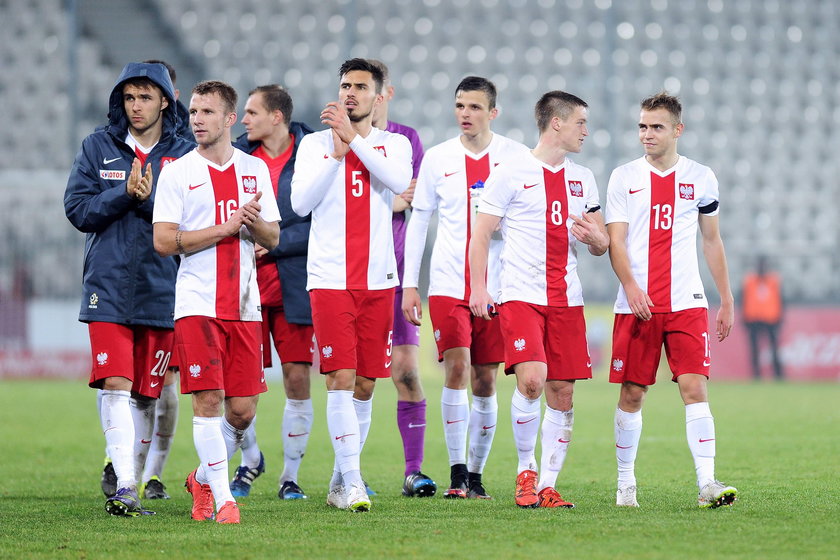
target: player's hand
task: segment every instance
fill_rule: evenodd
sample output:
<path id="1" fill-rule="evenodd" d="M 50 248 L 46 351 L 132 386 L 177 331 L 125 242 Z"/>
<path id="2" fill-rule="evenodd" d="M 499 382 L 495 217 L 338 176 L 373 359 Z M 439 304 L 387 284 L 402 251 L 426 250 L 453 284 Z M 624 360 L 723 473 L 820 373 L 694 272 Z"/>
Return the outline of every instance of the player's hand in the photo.
<path id="1" fill-rule="evenodd" d="M 268 254 L 269 252 L 268 250 L 257 243 L 255 243 L 255 254 L 256 258 L 259 258 L 264 256 Z"/>
<path id="2" fill-rule="evenodd" d="M 333 148 L 333 152 L 331 156 L 338 161 L 342 161 L 343 159 L 349 151 L 349 144 L 343 142 L 334 129 L 332 130 Z"/>
<path id="3" fill-rule="evenodd" d="M 734 323 L 734 305 L 731 303 L 723 303 L 717 313 L 716 322 L 716 333 L 719 342 L 727 338 L 731 333 Z"/>
<path id="4" fill-rule="evenodd" d="M 474 316 L 490 320 L 497 315 L 497 312 L 495 303 L 485 288 L 471 291 L 469 306 L 471 311 Z"/>
<path id="5" fill-rule="evenodd" d="M 625 286 L 625 292 L 630 308 L 634 315 L 639 319 L 647 321 L 652 317 L 651 307 L 653 307 L 653 303 L 648 294 L 636 285 L 632 287 Z"/>
<path id="6" fill-rule="evenodd" d="M 337 102 L 328 102 L 320 116 L 322 124 L 329 126 L 339 137 L 345 144 L 349 144 L 355 137 L 357 133 L 353 128 L 348 114 L 344 106 Z"/>
<path id="7" fill-rule="evenodd" d="M 411 180 L 411 181 L 407 189 L 402 193 L 398 196 L 405 200 L 409 205 L 412 203 L 415 191 L 416 182 L 416 178 Z"/>
<path id="8" fill-rule="evenodd" d="M 135 157 L 132 163 L 132 166 L 126 186 L 128 195 L 141 202 L 145 201 L 150 197 L 153 183 L 153 175 L 151 169 L 151 164 L 147 164 L 145 173 L 141 177 L 142 167 L 139 158 Z"/>
<path id="9" fill-rule="evenodd" d="M 403 314 L 406 320 L 417 326 L 421 326 L 422 316 L 422 305 L 417 288 L 403 288 L 402 303 L 401 305 Z"/>
<path id="10" fill-rule="evenodd" d="M 574 223 L 570 229 L 571 233 L 578 241 L 594 247 L 601 248 L 609 246 L 609 238 L 605 231 L 603 231 L 592 213 L 585 213 L 580 217 L 570 214 L 569 217 Z"/>
<path id="11" fill-rule="evenodd" d="M 250 230 L 261 218 L 260 211 L 261 213 L 261 206 L 258 202 L 263 193 L 260 191 L 249 201 L 245 205 L 241 207 L 243 214 L 242 220 L 244 225 Z"/>

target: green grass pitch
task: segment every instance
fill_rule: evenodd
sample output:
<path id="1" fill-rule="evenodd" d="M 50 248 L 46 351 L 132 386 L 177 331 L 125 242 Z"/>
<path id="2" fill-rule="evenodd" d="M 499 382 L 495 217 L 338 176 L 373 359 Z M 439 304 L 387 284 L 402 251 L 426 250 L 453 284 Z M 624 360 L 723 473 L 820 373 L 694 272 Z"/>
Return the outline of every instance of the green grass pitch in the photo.
<path id="1" fill-rule="evenodd" d="M 637 466 L 640 510 L 614 507 L 615 466 L 612 419 L 618 390 L 599 373 L 593 381 L 577 383 L 574 440 L 557 485 L 563 496 L 577 504 L 574 510 L 521 510 L 512 503 L 516 456 L 511 434 L 508 406 L 514 379 L 499 377 L 499 428 L 483 479 L 493 501 L 451 501 L 440 498 L 408 499 L 401 496 L 402 447 L 395 419 L 395 391 L 390 380 L 377 383 L 372 429 L 362 457 L 363 475 L 377 492 L 371 513 L 353 514 L 325 506 L 326 488 L 333 462 L 324 413 L 326 393 L 320 376 L 313 376 L 315 423 L 299 481 L 311 499 L 286 503 L 277 498 L 277 478 L 282 468 L 280 425 L 283 398 L 282 385 L 275 381 L 259 402 L 258 439 L 267 459 L 267 472 L 255 482 L 251 497 L 240 500 L 243 524 L 231 527 L 190 521 L 190 496 L 183 491 L 183 477 L 196 466 L 189 398 L 182 395 L 180 419 L 172 454 L 163 477 L 173 499 L 145 503 L 158 515 L 139 518 L 112 518 L 104 512 L 99 480 L 104 443 L 95 409 L 95 395 L 83 381 L 0 381 L 0 558 L 455 558 L 837 558 L 840 547 L 840 388 L 835 384 L 764 384 L 711 382 L 710 399 L 717 426 L 717 477 L 739 489 L 740 498 L 733 507 L 705 511 L 697 508 L 693 464 L 685 441 L 684 414 L 676 388 L 664 374 L 649 393 Z M 424 470 L 445 490 L 449 470 L 439 411 L 441 371 L 424 350 L 423 380 L 429 404 Z"/>

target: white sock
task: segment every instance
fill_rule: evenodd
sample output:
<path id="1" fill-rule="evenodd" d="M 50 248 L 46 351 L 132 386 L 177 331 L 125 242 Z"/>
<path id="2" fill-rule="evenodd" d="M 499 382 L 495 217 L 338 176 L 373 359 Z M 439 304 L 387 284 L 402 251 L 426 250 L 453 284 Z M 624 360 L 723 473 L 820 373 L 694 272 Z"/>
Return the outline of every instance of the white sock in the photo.
<path id="1" fill-rule="evenodd" d="M 257 440 L 255 428 L 256 422 L 256 415 L 248 428 L 244 430 L 240 446 L 242 452 L 241 461 L 241 466 L 246 466 L 249 468 L 257 468 L 260 462 L 261 452 Z"/>
<path id="2" fill-rule="evenodd" d="M 200 462 L 200 466 L 196 475 L 197 481 L 202 484 L 209 484 L 213 493 L 217 510 L 227 501 L 235 501 L 230 491 L 228 483 L 228 457 L 225 439 L 222 433 L 222 417 L 193 417 L 193 431 L 194 443 Z"/>
<path id="3" fill-rule="evenodd" d="M 529 399 L 520 393 L 517 388 L 514 392 L 511 402 L 511 417 L 514 439 L 517 448 L 518 460 L 517 474 L 525 470 L 537 471 L 535 451 L 537 436 L 540 424 L 540 418 L 541 404 L 540 399 Z"/>
<path id="4" fill-rule="evenodd" d="M 283 433 L 284 469 L 280 477 L 280 483 L 287 481 L 297 481 L 299 468 L 307 446 L 314 419 L 312 400 L 308 399 L 303 400 L 287 399 L 284 410 L 282 426 Z"/>
<path id="5" fill-rule="evenodd" d="M 498 406 L 496 394 L 486 397 L 473 396 L 470 418 L 469 451 L 468 472 L 481 474 L 488 458 L 495 434 L 498 415 Z"/>
<path id="6" fill-rule="evenodd" d="M 98 388 L 96 392 L 97 396 L 97 413 L 100 418 L 102 418 L 102 406 L 103 390 Z M 105 457 L 109 458 L 107 448 L 107 442 L 106 444 L 106 448 L 104 451 Z"/>
<path id="7" fill-rule="evenodd" d="M 372 396 L 370 400 L 365 401 L 353 398 L 353 404 L 359 425 L 360 441 L 360 453 L 362 451 L 370 429 L 372 416 Z"/>
<path id="8" fill-rule="evenodd" d="M 142 477 L 143 482 L 147 482 L 154 476 L 161 477 L 171 446 L 177 424 L 178 412 L 178 383 L 163 386 L 160 398 L 157 401 L 155 409 L 155 421 L 151 444 Z"/>
<path id="9" fill-rule="evenodd" d="M 145 467 L 146 460 L 153 437 L 155 403 L 155 399 L 143 398 L 130 398 L 129 403 L 135 430 L 135 436 L 133 448 L 134 464 L 134 470 L 135 474 L 142 473 Z"/>
<path id="10" fill-rule="evenodd" d="M 468 393 L 466 389 L 460 390 L 443 387 L 441 399 L 441 408 L 445 440 L 448 450 L 450 466 L 457 464 L 466 464 L 466 443 L 468 427 L 469 413 Z"/>
<path id="11" fill-rule="evenodd" d="M 635 470 L 635 464 L 643 423 L 641 410 L 632 413 L 616 408 L 614 423 L 615 440 L 618 475 L 618 489 L 636 485 Z"/>
<path id="12" fill-rule="evenodd" d="M 716 451 L 714 422 L 708 402 L 692 403 L 685 406 L 686 416 L 686 434 L 690 450 L 694 460 L 698 486 L 700 488 L 715 480 L 715 455 Z"/>
<path id="13" fill-rule="evenodd" d="M 240 447 L 245 435 L 245 430 L 238 429 L 231 425 L 226 418 L 222 417 L 221 422 L 221 429 L 227 453 L 227 458 L 229 461 Z"/>
<path id="14" fill-rule="evenodd" d="M 348 483 L 348 474 L 354 471 L 360 472 L 360 431 L 358 419 L 353 404 L 353 391 L 336 390 L 327 392 L 327 406 L 326 410 L 328 428 L 335 454 L 337 466 L 344 478 L 344 483 Z"/>
<path id="15" fill-rule="evenodd" d="M 542 451 L 540 467 L 540 477 L 538 487 L 538 491 L 548 487 L 554 487 L 558 476 L 563 466 L 571 440 L 574 417 L 573 409 L 566 411 L 562 411 L 546 406 L 545 412 L 542 424 Z"/>
<path id="16" fill-rule="evenodd" d="M 101 424 L 106 440 L 106 453 L 111 460 L 117 477 L 117 488 L 125 488 L 135 486 L 137 482 L 134 469 L 133 450 L 135 433 L 130 404 L 130 391 L 103 390 L 102 395 L 100 413 Z"/>

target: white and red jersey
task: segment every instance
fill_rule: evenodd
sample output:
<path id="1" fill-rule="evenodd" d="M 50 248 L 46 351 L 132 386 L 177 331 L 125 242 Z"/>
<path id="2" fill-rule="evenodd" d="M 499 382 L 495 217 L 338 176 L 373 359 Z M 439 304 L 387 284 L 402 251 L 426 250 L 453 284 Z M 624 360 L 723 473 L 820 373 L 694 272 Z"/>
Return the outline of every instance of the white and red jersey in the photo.
<path id="1" fill-rule="evenodd" d="M 280 216 L 271 184 L 268 168 L 263 161 L 234 148 L 232 158 L 221 167 L 210 161 L 194 150 L 163 168 L 159 177 L 152 221 L 179 224 L 181 230 L 194 231 L 225 223 L 234 212 L 260 192 L 264 193 L 260 200 L 262 218 L 269 222 L 280 222 Z M 175 319 L 187 316 L 203 316 L 227 320 L 261 321 L 260 300 L 255 264 L 254 239 L 244 225 L 237 236 L 231 236 L 208 248 L 181 256 L 176 285 Z"/>
<path id="2" fill-rule="evenodd" d="M 291 202 L 294 211 L 300 215 L 313 214 L 308 246 L 307 289 L 346 289 L 379 290 L 397 286 L 398 280 L 391 225 L 393 197 L 406 189 L 412 177 L 412 156 L 411 145 L 405 136 L 372 128 L 366 139 L 357 135 L 350 144 L 350 149 L 341 162 L 331 157 L 333 146 L 331 129 L 306 135 L 299 145 L 291 187 Z"/>
<path id="3" fill-rule="evenodd" d="M 583 305 L 582 287 L 577 272 L 577 240 L 569 233 L 573 223 L 568 214 L 581 216 L 600 207 L 596 182 L 590 170 L 573 162 L 567 157 L 559 167 L 553 167 L 539 160 L 529 152 L 499 166 L 491 175 L 486 185 L 479 211 L 502 218 L 501 231 L 504 242 L 501 258 L 501 303 L 514 300 L 550 307 L 574 307 Z"/>
<path id="4" fill-rule="evenodd" d="M 611 175 L 608 186 L 605 219 L 606 223 L 624 222 L 628 224 L 626 245 L 633 276 L 640 288 L 648 294 L 654 305 L 650 310 L 654 313 L 669 312 L 708 306 L 700 275 L 697 254 L 697 237 L 699 212 L 712 216 L 718 213 L 719 188 L 717 179 L 711 169 L 681 155 L 675 166 L 663 172 L 656 169 L 643 157 L 616 168 Z M 619 287 L 614 313 L 631 313 L 623 287 Z"/>
<path id="5" fill-rule="evenodd" d="M 465 148 L 459 136 L 446 141 L 429 149 L 424 156 L 415 188 L 413 208 L 438 213 L 438 227 L 431 258 L 429 295 L 450 297 L 462 300 L 469 300 L 470 277 L 468 251 L 473 222 L 485 184 L 495 167 L 507 159 L 521 157 L 528 152 L 528 148 L 520 143 L 498 134 L 494 134 L 486 150 L 476 155 Z M 426 231 L 418 231 L 418 224 L 410 220 L 407 233 L 404 287 L 417 287 Z M 499 272 L 499 260 L 502 243 L 501 236 L 496 232 L 490 242 L 487 283 L 489 293 L 497 302 L 500 295 Z"/>

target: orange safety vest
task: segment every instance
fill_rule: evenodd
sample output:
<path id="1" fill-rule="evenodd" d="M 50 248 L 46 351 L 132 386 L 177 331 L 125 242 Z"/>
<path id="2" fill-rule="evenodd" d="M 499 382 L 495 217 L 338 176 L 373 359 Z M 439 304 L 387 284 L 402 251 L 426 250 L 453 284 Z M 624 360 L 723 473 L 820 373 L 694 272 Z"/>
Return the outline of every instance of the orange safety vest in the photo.
<path id="1" fill-rule="evenodd" d="M 776 273 L 768 273 L 761 277 L 756 274 L 752 273 L 746 276 L 744 280 L 743 299 L 743 317 L 745 322 L 764 322 L 773 324 L 780 321 L 782 312 L 782 302 L 780 280 Z"/>

